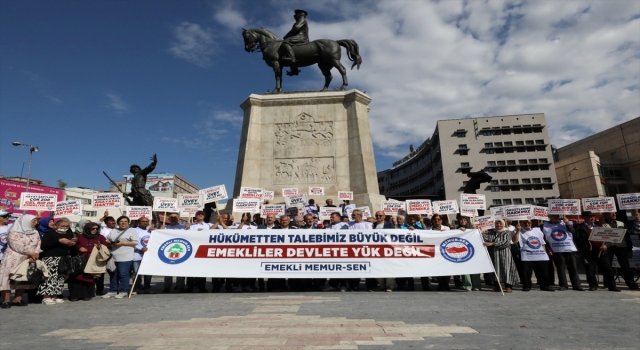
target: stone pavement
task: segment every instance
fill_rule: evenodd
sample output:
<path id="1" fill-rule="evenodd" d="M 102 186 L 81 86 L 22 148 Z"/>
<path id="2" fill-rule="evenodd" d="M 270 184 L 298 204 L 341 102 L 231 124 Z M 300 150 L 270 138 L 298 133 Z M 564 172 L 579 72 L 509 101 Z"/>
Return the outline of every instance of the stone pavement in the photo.
<path id="1" fill-rule="evenodd" d="M 640 292 L 624 290 L 616 293 L 601 290 L 596 292 L 567 291 L 551 293 L 534 290 L 527 293 L 517 291 L 504 297 L 491 291 L 471 292 L 367 292 L 345 293 L 336 292 L 314 293 L 232 293 L 135 295 L 130 299 L 96 299 L 86 302 L 66 302 L 55 306 L 38 305 L 0 310 L 0 349 L 285 349 L 601 349 L 605 348 L 626 349 L 640 349 Z M 161 279 L 155 279 L 157 289 L 161 288 Z"/>

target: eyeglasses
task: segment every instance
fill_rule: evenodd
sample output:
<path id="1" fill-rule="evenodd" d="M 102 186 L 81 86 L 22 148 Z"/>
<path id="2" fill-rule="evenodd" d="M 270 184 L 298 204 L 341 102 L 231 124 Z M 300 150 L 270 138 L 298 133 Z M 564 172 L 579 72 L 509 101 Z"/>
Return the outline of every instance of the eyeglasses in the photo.
<path id="1" fill-rule="evenodd" d="M 91 231 L 96 230 L 99 228 L 97 227 L 94 227 L 90 228 Z"/>
<path id="2" fill-rule="evenodd" d="M 383 217 L 386 215 L 374 215 L 377 217 Z"/>

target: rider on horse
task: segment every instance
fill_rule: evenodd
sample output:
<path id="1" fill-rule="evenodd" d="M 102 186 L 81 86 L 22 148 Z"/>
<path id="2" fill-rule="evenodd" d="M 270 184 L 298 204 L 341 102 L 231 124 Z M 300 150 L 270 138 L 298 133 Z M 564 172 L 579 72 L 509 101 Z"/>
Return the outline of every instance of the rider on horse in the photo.
<path id="1" fill-rule="evenodd" d="M 303 10 L 298 9 L 293 12 L 295 12 L 294 17 L 296 21 L 292 28 L 285 36 L 281 46 L 285 55 L 289 57 L 292 63 L 291 70 L 286 74 L 290 76 L 298 75 L 300 71 L 297 66 L 293 65 L 296 61 L 292 46 L 295 45 L 305 44 L 309 42 L 308 31 L 308 25 L 306 20 L 307 12 Z"/>

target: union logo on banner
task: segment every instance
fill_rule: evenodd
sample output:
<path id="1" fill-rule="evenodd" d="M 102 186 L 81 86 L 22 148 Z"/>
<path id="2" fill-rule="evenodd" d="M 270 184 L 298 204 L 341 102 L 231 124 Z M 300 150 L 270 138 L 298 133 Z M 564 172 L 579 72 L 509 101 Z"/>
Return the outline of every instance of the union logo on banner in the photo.
<path id="1" fill-rule="evenodd" d="M 455 238 L 450 238 L 442 242 L 440 246 L 440 251 L 443 257 L 450 262 L 459 263 L 465 262 L 469 260 L 473 257 L 474 253 L 474 248 L 472 244 L 465 239 L 454 237 Z"/>
<path id="2" fill-rule="evenodd" d="M 160 260 L 168 264 L 179 264 L 187 260 L 191 256 L 193 249 L 191 243 L 185 239 L 181 238 L 175 238 L 167 241 L 163 243 L 160 247 L 158 251 L 158 255 Z"/>

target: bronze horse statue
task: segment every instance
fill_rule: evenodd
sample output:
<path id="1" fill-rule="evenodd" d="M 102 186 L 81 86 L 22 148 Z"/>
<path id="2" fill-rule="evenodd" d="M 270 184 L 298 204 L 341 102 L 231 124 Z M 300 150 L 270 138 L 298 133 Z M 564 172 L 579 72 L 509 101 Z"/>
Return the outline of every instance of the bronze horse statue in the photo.
<path id="1" fill-rule="evenodd" d="M 340 73 L 343 79 L 343 83 L 339 90 L 345 90 L 348 83 L 345 67 L 340 63 L 341 55 L 341 46 L 346 48 L 348 57 L 353 63 L 351 70 L 355 67 L 359 68 L 362 62 L 359 52 L 358 44 L 353 40 L 348 39 L 340 40 L 318 39 L 305 44 L 292 46 L 296 59 L 295 67 L 303 67 L 317 64 L 325 78 L 325 84 L 323 90 L 327 90 L 332 79 L 331 69 L 335 67 Z M 282 57 L 284 56 L 280 49 L 283 40 L 273 33 L 263 28 L 251 29 L 243 29 L 243 35 L 246 52 L 253 52 L 259 49 L 263 54 L 263 59 L 267 65 L 273 68 L 276 80 L 276 86 L 274 92 L 281 92 L 282 74 L 282 68 L 291 66 L 291 59 Z"/>

